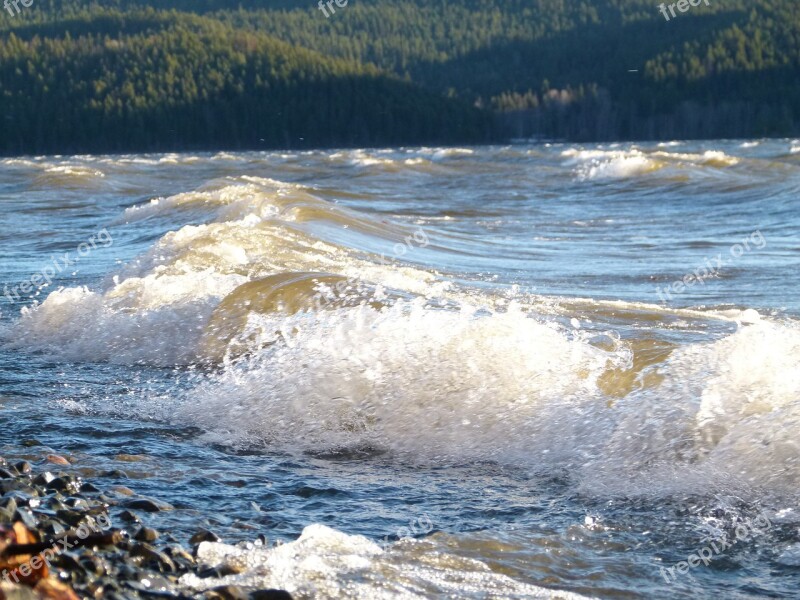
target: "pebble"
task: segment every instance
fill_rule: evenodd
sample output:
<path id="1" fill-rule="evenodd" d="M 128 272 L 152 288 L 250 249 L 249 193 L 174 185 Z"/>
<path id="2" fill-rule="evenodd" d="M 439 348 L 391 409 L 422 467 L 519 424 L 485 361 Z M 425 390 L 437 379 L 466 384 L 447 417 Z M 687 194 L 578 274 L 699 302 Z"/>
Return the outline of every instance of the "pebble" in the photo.
<path id="1" fill-rule="evenodd" d="M 131 523 L 141 523 L 140 517 L 131 511 L 125 510 L 119 514 L 120 519 L 126 522 Z"/>
<path id="2" fill-rule="evenodd" d="M 249 595 L 240 587 L 234 585 L 218 586 L 209 591 L 213 594 L 216 594 L 216 597 L 225 600 L 249 600 Z M 209 597 L 208 593 L 205 597 Z"/>
<path id="3" fill-rule="evenodd" d="M 29 462 L 25 461 L 21 461 L 13 465 L 19 474 L 29 474 L 32 470 L 32 466 Z"/>
<path id="4" fill-rule="evenodd" d="M 59 455 L 54 454 L 50 454 L 46 456 L 46 461 L 53 464 L 64 466 L 69 466 L 71 463 L 65 458 Z"/>
<path id="5" fill-rule="evenodd" d="M 228 600 L 291 600 L 289 593 L 278 590 L 253 590 L 241 586 L 225 585 L 201 594 L 178 584 L 180 577 L 189 574 L 218 577 L 234 573 L 231 569 L 207 569 L 199 567 L 192 555 L 168 532 L 163 537 L 154 529 L 147 526 L 133 510 L 155 513 L 174 509 L 172 505 L 156 499 L 139 497 L 130 489 L 120 485 L 105 493 L 93 484 L 83 482 L 76 473 L 36 471 L 28 461 L 16 462 L 12 468 L 0 457 L 0 524 L 6 523 L 6 532 L 12 523 L 28 529 L 26 544 L 40 540 L 62 540 L 70 542 L 69 550 L 62 550 L 60 541 L 55 547 L 60 549 L 51 560 L 52 568 L 49 575 L 42 568 L 35 579 L 23 585 L 9 584 L 0 580 L 0 600 L 37 600 L 43 598 L 62 600 L 94 599 L 99 600 L 141 600 L 159 597 L 179 599 L 202 598 Z M 191 539 L 193 545 L 206 541 L 219 542 L 220 538 L 210 530 L 201 527 Z M 134 527 L 133 539 L 127 538 L 126 530 L 114 529 L 115 522 Z M 0 573 L 7 565 L 8 555 L 0 558 Z M 93 529 L 89 535 L 79 536 L 80 527 Z M 111 519 L 111 529 L 103 530 L 101 523 L 107 525 L 106 517 Z M 47 459 L 44 465 L 69 465 Z M 120 478 L 120 472 L 110 476 Z"/>
<path id="6" fill-rule="evenodd" d="M 134 534 L 134 539 L 138 541 L 151 542 L 156 541 L 159 537 L 159 533 L 155 530 L 151 528 L 146 527 L 142 527 Z"/>
<path id="7" fill-rule="evenodd" d="M 148 498 L 136 498 L 124 502 L 123 505 L 126 508 L 138 510 L 142 510 L 146 512 L 157 512 L 173 510 L 173 506 L 167 503 Z"/>
<path id="8" fill-rule="evenodd" d="M 287 591 L 272 589 L 260 590 L 251 592 L 249 596 L 250 600 L 292 600 L 292 597 Z"/>
<path id="9" fill-rule="evenodd" d="M 206 529 L 201 529 L 191 537 L 189 541 L 191 545 L 196 545 L 202 542 L 217 542 L 221 541 L 217 535 L 210 531 Z"/>

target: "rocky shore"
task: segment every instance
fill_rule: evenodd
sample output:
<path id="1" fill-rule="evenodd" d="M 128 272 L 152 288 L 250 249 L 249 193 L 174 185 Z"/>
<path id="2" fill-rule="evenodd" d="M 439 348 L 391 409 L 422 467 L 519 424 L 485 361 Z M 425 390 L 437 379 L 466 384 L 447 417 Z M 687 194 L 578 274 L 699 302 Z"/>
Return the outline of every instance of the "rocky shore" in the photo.
<path id="1" fill-rule="evenodd" d="M 146 524 L 144 514 L 170 509 L 169 505 L 156 499 L 124 495 L 102 490 L 70 470 L 69 460 L 51 453 L 35 464 L 27 461 L 9 462 L 0 456 L 0 600 L 29 600 L 38 599 L 75 600 L 85 598 L 116 600 L 147 598 L 201 598 L 213 600 L 290 600 L 292 595 L 284 591 L 249 589 L 231 585 L 213 588 L 200 594 L 181 585 L 180 577 L 191 574 L 203 578 L 219 578 L 232 573 L 224 571 L 229 567 L 210 568 L 196 561 L 198 546 L 204 542 L 220 541 L 218 537 L 208 529 L 200 529 L 190 540 L 191 548 L 185 548 L 170 534 L 163 535 Z"/>

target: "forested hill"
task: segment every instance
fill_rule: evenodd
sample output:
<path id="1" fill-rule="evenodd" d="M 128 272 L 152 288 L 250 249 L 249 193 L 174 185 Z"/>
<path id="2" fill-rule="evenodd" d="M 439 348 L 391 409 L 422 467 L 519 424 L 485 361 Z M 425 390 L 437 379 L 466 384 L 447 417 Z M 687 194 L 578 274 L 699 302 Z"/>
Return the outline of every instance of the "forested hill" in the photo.
<path id="1" fill-rule="evenodd" d="M 800 8 L 796 0 L 712 0 L 666 21 L 655 0 L 350 0 L 328 17 L 310 0 L 107 0 L 99 1 L 38 0 L 15 16 L 0 14 L 0 92 L 3 110 L 0 153 L 26 153 L 221 148 L 253 148 L 482 142 L 530 135 L 585 140 L 800 135 Z"/>

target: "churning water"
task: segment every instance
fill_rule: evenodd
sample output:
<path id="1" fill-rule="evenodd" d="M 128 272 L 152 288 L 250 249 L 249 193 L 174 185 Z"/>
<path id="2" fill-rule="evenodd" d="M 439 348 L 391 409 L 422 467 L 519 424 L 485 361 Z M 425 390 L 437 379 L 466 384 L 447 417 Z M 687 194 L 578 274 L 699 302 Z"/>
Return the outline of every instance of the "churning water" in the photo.
<path id="1" fill-rule="evenodd" d="M 208 560 L 245 561 L 247 569 L 229 580 L 287 589 L 300 597 L 385 598 L 441 596 L 473 598 L 587 597 L 791 597 L 800 586 L 800 300 L 800 141 L 765 141 L 573 146 L 565 144 L 469 148 L 15 158 L 0 161 L 0 337 L 1 456 L 30 456 L 29 440 L 72 455 L 84 474 L 171 501 L 178 510 L 159 514 L 154 523 L 186 538 L 201 523 L 235 543 L 265 534 L 285 546 L 210 546 Z M 216 586 L 216 580 L 186 578 L 185 585 L 199 589 Z"/>

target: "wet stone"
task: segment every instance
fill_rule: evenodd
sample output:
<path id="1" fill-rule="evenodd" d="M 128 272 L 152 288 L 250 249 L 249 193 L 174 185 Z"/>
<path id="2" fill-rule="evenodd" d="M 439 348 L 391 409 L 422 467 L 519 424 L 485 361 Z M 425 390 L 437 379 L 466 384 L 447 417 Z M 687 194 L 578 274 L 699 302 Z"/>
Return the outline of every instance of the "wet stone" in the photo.
<path id="1" fill-rule="evenodd" d="M 47 520 L 45 521 L 41 521 L 39 529 L 48 537 L 50 538 L 62 535 L 62 534 L 66 533 L 66 528 L 59 522 L 55 520 Z"/>
<path id="2" fill-rule="evenodd" d="M 48 483 L 46 487 L 49 489 L 55 490 L 69 494 L 78 494 L 81 485 L 80 481 L 67 476 L 68 477 L 57 477 Z"/>
<path id="3" fill-rule="evenodd" d="M 175 572 L 177 568 L 174 562 L 164 553 L 157 550 L 152 546 L 144 542 L 140 542 L 131 545 L 130 556 L 142 557 L 142 566 L 156 568 L 163 572 Z"/>
<path id="4" fill-rule="evenodd" d="M 249 595 L 249 600 L 293 600 L 292 596 L 287 592 L 283 590 L 267 589 L 269 590 L 260 590 L 251 592 Z"/>
<path id="5" fill-rule="evenodd" d="M 190 544 L 194 545 L 198 544 L 202 542 L 217 542 L 221 541 L 217 535 L 210 531 L 206 529 L 201 529 L 189 539 Z"/>
<path id="6" fill-rule="evenodd" d="M 45 460 L 50 463 L 63 466 L 69 466 L 71 463 L 65 458 L 59 455 L 52 454 L 47 455 Z"/>
<path id="7" fill-rule="evenodd" d="M 0 468 L 0 479 L 13 479 L 17 476 L 5 468 Z"/>
<path id="8" fill-rule="evenodd" d="M 84 483 L 80 488 L 80 492 L 85 493 L 99 493 L 101 490 L 92 484 L 90 483 Z"/>
<path id="9" fill-rule="evenodd" d="M 36 529 L 38 525 L 38 521 L 31 511 L 26 508 L 18 508 L 14 513 L 14 519 L 17 521 L 21 521 L 27 528 L 32 530 Z"/>
<path id="10" fill-rule="evenodd" d="M 149 542 L 156 541 L 159 537 L 159 533 L 155 530 L 151 528 L 146 527 L 142 527 L 134 534 L 134 539 L 138 541 Z"/>
<path id="11" fill-rule="evenodd" d="M 85 500 L 81 498 L 75 498 L 73 497 L 68 499 L 65 503 L 70 508 L 78 510 L 88 510 L 90 507 L 89 503 Z"/>
<path id="12" fill-rule="evenodd" d="M 81 524 L 82 521 L 86 518 L 84 514 L 74 511 L 67 509 L 63 509 L 56 512 L 56 516 L 62 521 L 71 526 L 75 527 Z"/>
<path id="13" fill-rule="evenodd" d="M 27 474 L 31 473 L 32 469 L 32 465 L 27 461 L 19 461 L 14 466 L 19 474 Z"/>
<path id="14" fill-rule="evenodd" d="M 141 518 L 132 512 L 127 510 L 125 510 L 120 513 L 119 517 L 122 521 L 136 524 L 141 523 Z"/>
<path id="15" fill-rule="evenodd" d="M 167 503 L 147 498 L 138 498 L 125 501 L 122 505 L 126 508 L 138 510 L 142 510 L 146 512 L 157 512 L 173 510 L 173 506 Z"/>
<path id="16" fill-rule="evenodd" d="M 85 571 L 95 576 L 100 576 L 105 575 L 108 571 L 106 564 L 100 557 L 89 554 L 85 554 L 79 558 L 79 562 Z"/>
<path id="17" fill-rule="evenodd" d="M 13 498 L 18 506 L 24 506 L 29 508 L 34 509 L 40 506 L 42 501 L 39 497 L 32 496 L 19 492 L 12 492 L 5 497 L 11 499 Z"/>
<path id="18" fill-rule="evenodd" d="M 18 505 L 17 501 L 14 496 L 10 494 L 9 496 L 0 499 L 0 508 L 1 508 L 12 513 L 17 509 Z"/>
<path id="19" fill-rule="evenodd" d="M 66 510 L 67 506 L 62 501 L 64 497 L 58 496 L 52 496 L 46 500 L 46 504 L 47 508 L 53 511 Z"/>
<path id="20" fill-rule="evenodd" d="M 82 574 L 84 573 L 84 568 L 81 564 L 78 557 L 70 552 L 63 552 L 56 555 L 56 558 L 52 560 L 53 564 L 57 565 L 58 567 Z"/>
<path id="21" fill-rule="evenodd" d="M 33 496 L 38 496 L 40 492 L 23 481 L 12 479 L 2 479 L 0 482 L 0 493 L 4 495 L 11 492 L 18 491 Z"/>
<path id="22" fill-rule="evenodd" d="M 34 478 L 32 484 L 40 486 L 46 486 L 56 478 L 54 474 L 46 471 L 39 474 Z"/>
<path id="23" fill-rule="evenodd" d="M 106 471 L 99 476 L 104 477 L 122 479 L 129 479 L 128 473 L 118 469 L 114 469 L 116 470 Z"/>
<path id="24" fill-rule="evenodd" d="M 249 600 L 248 594 L 240 587 L 233 585 L 226 585 L 214 588 L 210 591 L 215 594 L 220 598 L 224 600 Z"/>
<path id="25" fill-rule="evenodd" d="M 179 563 L 187 567 L 192 567 L 196 564 L 194 558 L 183 548 L 179 545 L 172 545 L 164 549 L 164 552 L 173 559 L 176 563 Z"/>

